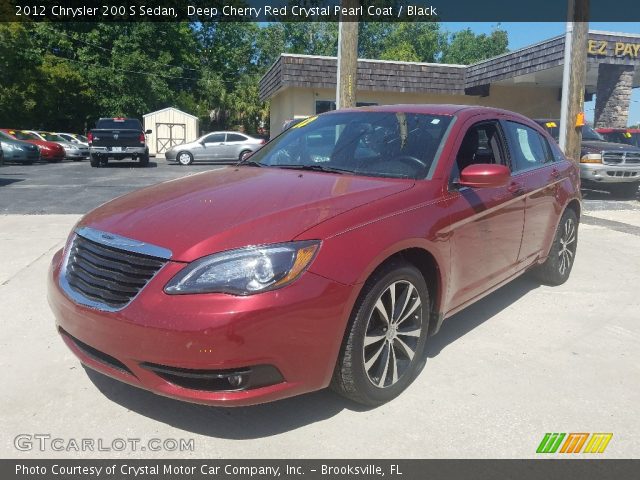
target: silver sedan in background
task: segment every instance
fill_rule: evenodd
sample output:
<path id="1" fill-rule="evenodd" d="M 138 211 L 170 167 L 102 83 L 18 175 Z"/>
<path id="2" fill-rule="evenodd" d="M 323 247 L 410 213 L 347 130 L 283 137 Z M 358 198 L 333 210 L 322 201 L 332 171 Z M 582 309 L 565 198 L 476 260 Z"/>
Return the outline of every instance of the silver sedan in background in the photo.
<path id="1" fill-rule="evenodd" d="M 242 160 L 252 153 L 260 148 L 266 141 L 260 138 L 255 138 L 240 132 L 211 132 L 190 143 L 174 146 L 165 152 L 165 157 L 167 161 L 176 161 L 182 165 L 188 165 L 196 161 L 225 162 Z"/>
<path id="2" fill-rule="evenodd" d="M 56 132 L 55 134 L 63 138 L 64 140 L 74 144 L 86 146 L 88 149 L 88 140 L 85 136 L 76 134 L 60 132 Z"/>

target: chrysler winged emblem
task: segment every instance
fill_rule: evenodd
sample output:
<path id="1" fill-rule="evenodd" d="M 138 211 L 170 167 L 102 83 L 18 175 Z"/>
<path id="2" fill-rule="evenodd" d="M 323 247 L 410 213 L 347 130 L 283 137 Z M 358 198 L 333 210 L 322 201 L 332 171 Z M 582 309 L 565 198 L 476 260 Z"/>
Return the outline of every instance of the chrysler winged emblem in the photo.
<path id="1" fill-rule="evenodd" d="M 145 246 L 145 242 L 139 242 L 121 237 L 105 233 L 100 236 L 104 243 L 114 247 L 118 247 L 122 248 L 129 247 L 140 247 Z"/>
<path id="2" fill-rule="evenodd" d="M 117 140 L 119 136 L 117 133 L 113 135 L 113 137 L 116 141 Z"/>

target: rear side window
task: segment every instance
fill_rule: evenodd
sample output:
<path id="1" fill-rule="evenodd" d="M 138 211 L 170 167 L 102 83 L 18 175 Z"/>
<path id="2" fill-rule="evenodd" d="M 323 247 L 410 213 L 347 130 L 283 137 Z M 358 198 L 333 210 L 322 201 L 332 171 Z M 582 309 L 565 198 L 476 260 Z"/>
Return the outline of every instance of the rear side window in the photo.
<path id="1" fill-rule="evenodd" d="M 229 133 L 226 138 L 227 138 L 227 142 L 234 142 L 241 141 L 245 141 L 248 139 L 242 135 L 239 134 Z"/>
<path id="2" fill-rule="evenodd" d="M 135 119 L 101 119 L 97 122 L 96 129 L 103 129 L 116 130 L 121 129 L 138 130 L 142 130 L 141 124 L 139 120 Z"/>
<path id="3" fill-rule="evenodd" d="M 512 156 L 511 161 L 511 167 L 513 172 L 523 171 L 538 167 L 553 161 L 554 159 L 549 146 L 545 138 L 535 130 L 525 125 L 509 121 L 505 121 L 505 126 Z"/>

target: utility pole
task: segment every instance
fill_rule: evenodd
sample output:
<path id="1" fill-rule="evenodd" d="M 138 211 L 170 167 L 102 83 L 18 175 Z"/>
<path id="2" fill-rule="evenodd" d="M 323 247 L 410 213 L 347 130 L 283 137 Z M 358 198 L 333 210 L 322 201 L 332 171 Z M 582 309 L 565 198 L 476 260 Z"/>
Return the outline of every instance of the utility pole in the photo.
<path id="1" fill-rule="evenodd" d="M 560 146 L 567 157 L 575 161 L 580 160 L 582 134 L 581 127 L 584 123 L 584 99 L 585 95 L 589 10 L 589 0 L 568 0 L 568 17 L 565 40 L 565 49 L 561 107 L 561 113 L 559 137 Z"/>
<path id="2" fill-rule="evenodd" d="M 356 12 L 359 5 L 359 0 L 341 0 L 341 11 L 339 25 L 338 46 L 337 71 L 336 109 L 356 107 L 357 69 L 358 35 L 358 14 L 352 14 Z M 345 13 L 344 9 L 348 9 Z"/>

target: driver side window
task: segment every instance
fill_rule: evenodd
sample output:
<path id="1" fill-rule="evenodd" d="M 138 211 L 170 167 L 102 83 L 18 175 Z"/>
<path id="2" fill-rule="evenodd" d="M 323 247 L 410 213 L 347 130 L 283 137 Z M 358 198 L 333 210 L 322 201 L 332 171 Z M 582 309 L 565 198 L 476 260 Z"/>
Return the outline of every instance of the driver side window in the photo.
<path id="1" fill-rule="evenodd" d="M 467 130 L 458 150 L 452 170 L 451 178 L 454 182 L 458 180 L 462 170 L 470 165 L 477 164 L 495 164 L 506 165 L 506 159 L 504 142 L 497 121 L 488 121 L 476 124 Z"/>

